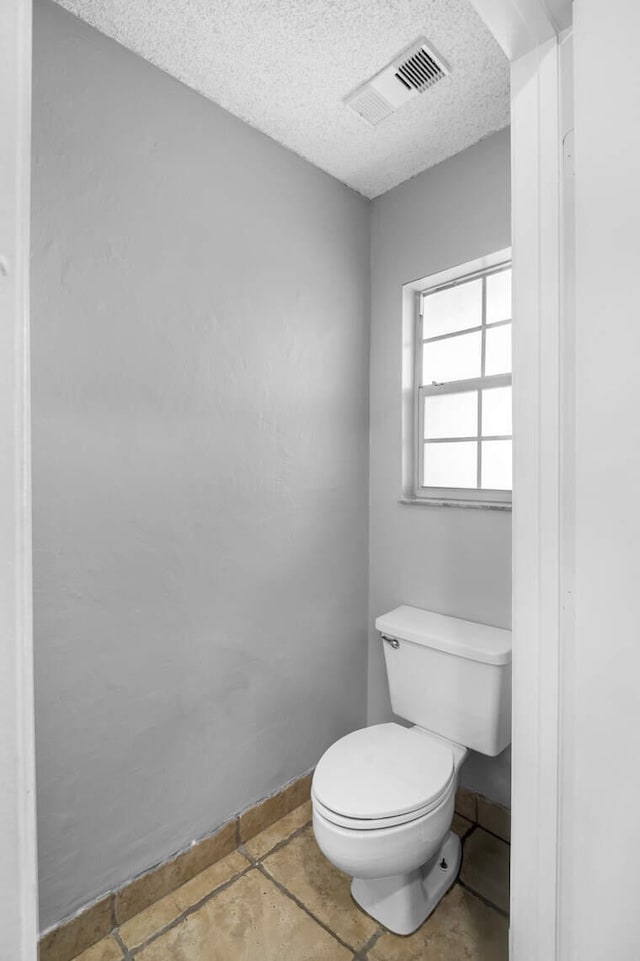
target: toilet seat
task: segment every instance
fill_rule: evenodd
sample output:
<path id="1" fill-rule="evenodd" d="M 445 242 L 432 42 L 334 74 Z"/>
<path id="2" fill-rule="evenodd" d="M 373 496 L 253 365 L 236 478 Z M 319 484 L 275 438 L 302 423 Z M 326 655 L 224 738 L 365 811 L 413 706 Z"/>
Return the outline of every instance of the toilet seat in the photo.
<path id="1" fill-rule="evenodd" d="M 325 752 L 313 774 L 312 797 L 317 813 L 334 824 L 355 830 L 370 830 L 403 824 L 424 816 L 447 800 L 454 789 L 456 769 L 453 746 L 444 740 L 419 728 L 406 728 L 393 722 L 365 728 L 343 737 Z"/>
<path id="2" fill-rule="evenodd" d="M 356 831 L 369 831 L 383 829 L 407 824 L 431 813 L 447 801 L 451 793 L 450 789 L 444 792 L 442 797 L 436 802 L 406 813 L 386 818 L 370 819 L 360 819 L 352 818 L 339 814 L 324 806 L 312 792 L 312 797 L 314 813 L 325 819 L 333 825 Z"/>

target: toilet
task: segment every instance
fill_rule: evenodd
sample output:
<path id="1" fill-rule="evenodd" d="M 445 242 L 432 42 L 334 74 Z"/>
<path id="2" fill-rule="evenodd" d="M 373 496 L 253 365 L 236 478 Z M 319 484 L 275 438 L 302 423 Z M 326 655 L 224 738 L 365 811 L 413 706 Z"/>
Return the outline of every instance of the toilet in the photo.
<path id="1" fill-rule="evenodd" d="M 350 733 L 329 747 L 317 764 L 312 783 L 313 830 L 319 847 L 334 865 L 352 877 L 351 896 L 365 911 L 391 931 L 407 936 L 423 923 L 455 880 L 460 866 L 461 840 L 450 830 L 460 770 L 469 749 L 493 757 L 509 746 L 511 733 L 511 632 L 403 605 L 375 620 L 383 644 L 392 711 L 411 726 L 392 722 L 375 725 Z"/>

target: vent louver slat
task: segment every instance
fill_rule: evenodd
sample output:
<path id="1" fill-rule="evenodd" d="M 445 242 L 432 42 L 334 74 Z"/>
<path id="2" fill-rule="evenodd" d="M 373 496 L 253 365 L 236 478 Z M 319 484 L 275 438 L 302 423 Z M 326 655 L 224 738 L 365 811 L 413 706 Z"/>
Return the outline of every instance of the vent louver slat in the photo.
<path id="1" fill-rule="evenodd" d="M 422 91 L 445 76 L 444 72 L 440 66 L 424 48 L 420 48 L 416 53 L 400 64 L 396 71 L 396 77 L 406 86 Z"/>

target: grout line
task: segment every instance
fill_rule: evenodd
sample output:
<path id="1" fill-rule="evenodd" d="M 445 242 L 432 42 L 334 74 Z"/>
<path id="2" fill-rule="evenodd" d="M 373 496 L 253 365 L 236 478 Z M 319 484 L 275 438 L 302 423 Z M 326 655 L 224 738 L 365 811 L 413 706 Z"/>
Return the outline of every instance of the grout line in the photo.
<path id="1" fill-rule="evenodd" d="M 478 822 L 469 820 L 462 815 L 457 815 L 463 818 L 463 820 L 467 821 L 469 824 L 468 828 L 466 828 L 463 834 L 459 835 L 461 841 L 467 838 L 478 826 Z M 458 832 L 453 831 L 453 827 L 451 825 L 450 830 L 454 833 Z"/>
<path id="2" fill-rule="evenodd" d="M 479 823 L 478 822 L 475 826 L 486 833 L 491 835 L 510 847 L 511 846 L 510 841 L 507 841 L 502 837 Z"/>
<path id="3" fill-rule="evenodd" d="M 477 822 L 474 822 L 470 828 L 461 840 L 462 841 L 466 842 L 474 833 L 478 827 Z"/>
<path id="4" fill-rule="evenodd" d="M 359 950 L 354 956 L 354 961 L 367 961 L 368 952 L 375 946 L 380 938 L 385 934 L 386 930 L 382 925 L 379 925 L 377 930 L 372 936 Z"/>
<path id="5" fill-rule="evenodd" d="M 220 893 L 251 870 L 259 866 L 259 861 L 252 856 L 243 843 L 235 849 L 247 859 L 247 865 L 242 871 L 238 872 L 226 881 L 216 887 L 197 902 L 191 905 L 170 922 L 160 929 L 154 932 L 139 945 L 128 949 L 124 946 L 130 953 L 130 957 L 138 953 L 145 947 L 176 926 L 189 915 L 199 909 L 216 895 Z M 294 832 L 286 839 L 280 842 L 262 857 L 267 857 L 277 849 L 281 848 L 306 828 L 310 822 L 306 823 Z M 124 961 L 130 961 L 126 957 Z"/>
<path id="6" fill-rule="evenodd" d="M 131 957 L 132 958 L 149 945 L 157 940 L 166 933 L 177 926 L 189 916 L 199 910 L 216 896 L 233 885 L 237 881 L 254 869 L 254 865 L 249 862 L 243 870 L 234 874 L 223 883 L 217 886 L 198 901 L 188 907 L 163 927 L 155 931 L 140 944 L 128 949 Z"/>
<path id="7" fill-rule="evenodd" d="M 471 826 L 465 833 L 459 834 L 451 829 L 453 832 L 459 839 L 462 845 L 464 846 L 464 843 L 468 837 L 472 834 L 475 826 Z"/>
<path id="8" fill-rule="evenodd" d="M 240 853 L 247 859 L 252 866 L 255 866 L 256 862 L 255 858 L 254 858 L 244 844 L 242 843 L 238 845 L 237 850 Z"/>
<path id="9" fill-rule="evenodd" d="M 123 954 L 123 961 L 131 961 L 132 956 L 128 948 L 123 941 L 117 928 L 114 928 L 111 933 L 111 935 L 118 944 Z"/>
<path id="10" fill-rule="evenodd" d="M 507 919 L 509 919 L 509 913 L 492 902 L 484 895 L 483 895 L 468 885 L 458 877 L 457 883 L 465 890 L 482 902 L 488 907 Z"/>
<path id="11" fill-rule="evenodd" d="M 353 954 L 355 953 L 354 947 L 345 941 L 323 921 L 318 917 L 300 900 L 266 870 L 261 863 L 255 868 L 282 893 L 292 901 L 338 942 Z"/>
<path id="12" fill-rule="evenodd" d="M 252 857 L 247 851 L 247 856 L 251 857 L 252 861 L 257 865 L 262 863 L 275 852 L 280 850 L 290 842 L 298 837 L 308 828 L 311 823 L 310 819 L 301 826 L 293 831 L 288 837 L 277 842 L 273 847 L 263 854 L 256 858 Z"/>

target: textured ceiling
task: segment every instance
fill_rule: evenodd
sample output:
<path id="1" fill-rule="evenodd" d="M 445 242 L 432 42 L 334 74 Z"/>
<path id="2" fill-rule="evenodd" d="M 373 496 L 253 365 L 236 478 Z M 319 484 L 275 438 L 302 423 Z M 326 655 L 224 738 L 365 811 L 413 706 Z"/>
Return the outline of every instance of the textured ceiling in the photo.
<path id="1" fill-rule="evenodd" d="M 58 0 L 62 6 L 258 129 L 368 197 L 374 197 L 509 124 L 509 68 L 505 56 L 467 0 Z M 343 98 L 419 37 L 424 35 L 451 67 L 451 75 L 372 129 L 341 102 Z"/>

